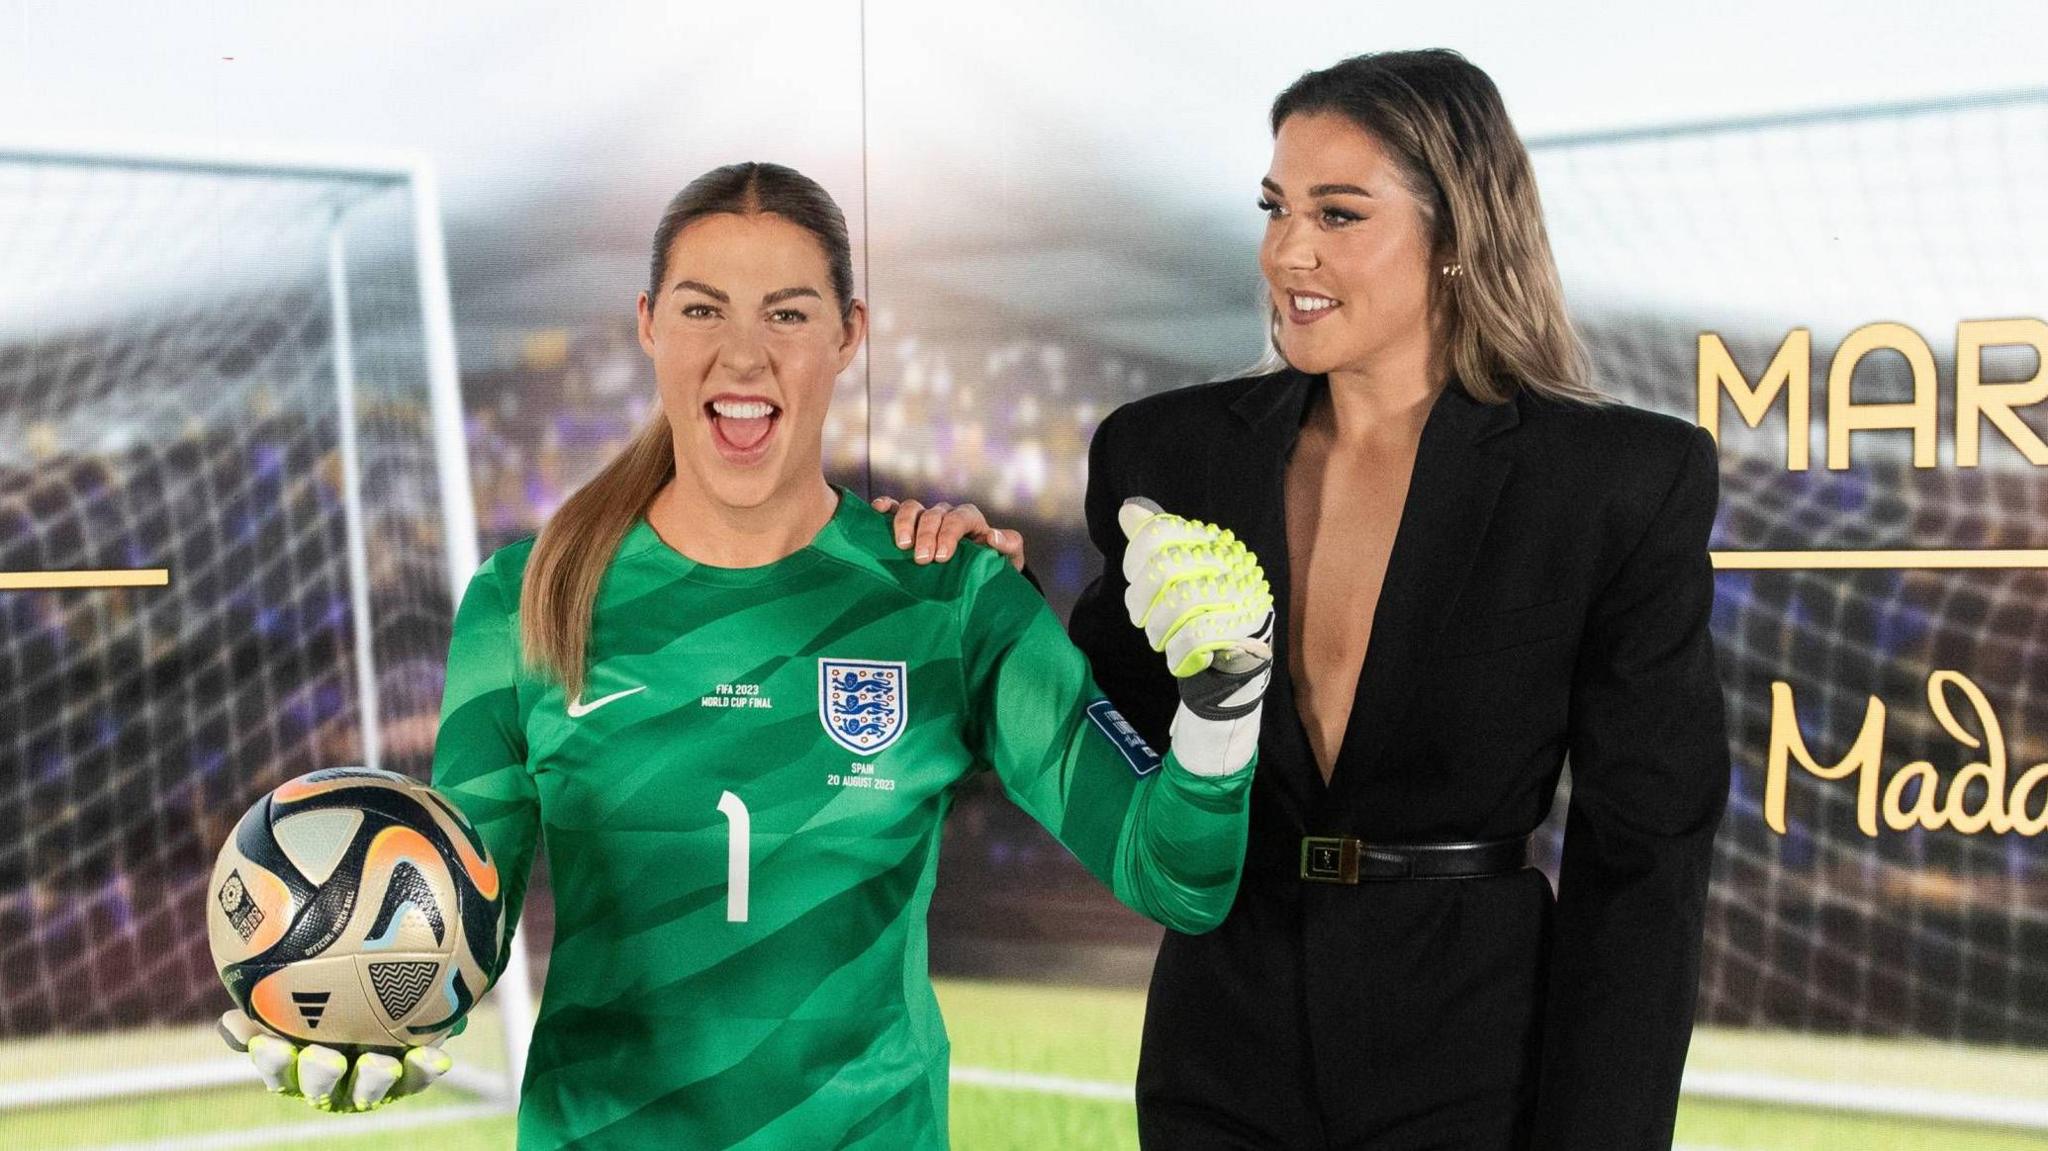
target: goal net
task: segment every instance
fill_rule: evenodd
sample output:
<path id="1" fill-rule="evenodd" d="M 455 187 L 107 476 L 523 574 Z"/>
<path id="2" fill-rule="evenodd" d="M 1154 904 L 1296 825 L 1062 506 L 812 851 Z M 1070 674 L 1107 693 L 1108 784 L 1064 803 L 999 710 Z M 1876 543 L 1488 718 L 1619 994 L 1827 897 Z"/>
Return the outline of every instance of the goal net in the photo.
<path id="1" fill-rule="evenodd" d="M 1631 403 L 1692 417 L 1697 413 L 1699 333 L 1716 332 L 1753 386 L 1794 327 L 1812 330 L 1812 465 L 1789 470 L 1785 396 L 1757 429 L 1720 398 L 1722 501 L 1713 547 L 1722 555 L 1713 617 L 1735 749 L 1735 780 L 1714 866 L 1701 994 L 1701 1021 L 1815 1033 L 1919 1037 L 1987 1045 L 2048 1045 L 2048 836 L 1878 827 L 1875 837 L 1859 828 L 1857 779 L 1827 781 L 1792 763 L 1785 779 L 1784 833 L 1767 825 L 1767 766 L 1775 682 L 1789 685 L 1799 734 L 1822 765 L 1842 760 L 1861 733 L 1872 696 L 1887 708 L 1879 785 L 1916 760 L 1939 772 L 1941 802 L 1963 766 L 1990 755 L 1946 731 L 1927 698 L 1936 671 L 1958 671 L 1981 689 L 1994 712 L 2011 783 L 2048 756 L 2048 572 L 2039 567 L 1933 570 L 1900 563 L 1867 570 L 1741 570 L 1741 554 L 1763 550 L 2036 549 L 2048 547 L 2048 469 L 2029 463 L 1987 421 L 1981 464 L 1959 467 L 1954 440 L 1957 324 L 1966 321 L 2048 316 L 2048 226 L 2037 205 L 2048 170 L 2048 95 L 1539 142 L 1532 147 L 1560 269 L 1604 387 Z M 1826 467 L 1828 371 L 1846 334 L 1876 321 L 1906 325 L 1930 346 L 1939 394 L 1939 464 L 1916 468 L 1910 431 L 1857 432 L 1848 469 Z M 1852 383 L 1858 404 L 1909 400 L 1914 384 L 1904 355 L 1884 351 L 1862 359 Z M 1998 347 L 1983 355 L 1985 381 L 2027 381 L 2045 366 L 2025 347 Z M 1986 726 L 1959 690 L 1946 695 L 1961 727 L 1983 738 Z M 2037 434 L 2048 430 L 2048 412 L 2020 410 Z M 1970 811 L 1987 803 L 1981 782 L 1966 793 Z"/>
<path id="2" fill-rule="evenodd" d="M 228 1005 L 208 955 L 204 888 L 214 853 L 244 809 L 279 782 L 314 769 L 361 762 L 427 778 L 457 571 L 475 564 L 474 528 L 461 451 L 438 229 L 412 171 L 0 151 L 0 573 L 167 568 L 167 586 L 0 592 L 0 1040 L 209 1020 Z"/>

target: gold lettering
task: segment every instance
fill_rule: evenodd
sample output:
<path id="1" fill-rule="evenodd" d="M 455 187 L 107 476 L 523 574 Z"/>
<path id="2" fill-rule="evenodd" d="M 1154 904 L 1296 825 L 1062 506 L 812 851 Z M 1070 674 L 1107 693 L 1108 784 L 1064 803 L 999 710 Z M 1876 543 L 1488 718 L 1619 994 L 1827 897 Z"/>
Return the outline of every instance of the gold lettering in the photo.
<path id="1" fill-rule="evenodd" d="M 1963 322 L 1958 325 L 1957 352 L 1956 454 L 1958 467 L 1976 467 L 1979 463 L 1980 416 L 1991 421 L 2033 465 L 2048 465 L 2048 446 L 2012 409 L 2048 400 L 2048 323 L 2030 318 Z M 1981 354 L 1985 346 L 2030 345 L 2037 355 L 2037 369 L 2032 379 L 2022 382 L 1987 384 L 1981 382 Z"/>
<path id="2" fill-rule="evenodd" d="M 1823 780 L 1835 780 L 1858 774 L 1858 827 L 1868 836 L 1876 836 L 1876 807 L 1879 765 L 1882 752 L 1886 710 L 1881 700 L 1871 696 L 1863 726 L 1850 750 L 1839 763 L 1823 767 L 1810 752 L 1799 729 L 1790 685 L 1782 680 L 1772 682 L 1772 716 L 1769 740 L 1765 809 L 1767 825 L 1780 834 L 1785 834 L 1785 794 L 1788 757 L 1797 759 L 1802 769 Z"/>
<path id="3" fill-rule="evenodd" d="M 1862 326 L 1851 333 L 1837 349 L 1828 376 L 1827 469 L 1844 470 L 1850 466 L 1850 433 L 1861 430 L 1908 429 L 1914 433 L 1913 463 L 1916 469 L 1934 468 L 1937 464 L 1938 424 L 1937 392 L 1938 378 L 1931 350 L 1920 336 L 1904 324 L 1881 322 Z M 1900 403 L 1854 403 L 1851 387 L 1855 368 L 1865 356 L 1879 349 L 1897 350 L 1905 357 L 1913 377 L 1913 400 Z"/>
<path id="4" fill-rule="evenodd" d="M 1757 385 L 1751 387 L 1718 334 L 1704 331 L 1698 335 L 1697 385 L 1698 389 L 1698 422 L 1719 442 L 1720 395 L 1725 388 L 1746 425 L 1757 429 L 1782 391 L 1787 394 L 1787 470 L 1807 471 L 1810 452 L 1810 415 L 1811 337 L 1809 329 L 1794 328 L 1787 335 Z"/>
<path id="5" fill-rule="evenodd" d="M 1894 831 L 1904 831 L 1917 824 L 1929 830 L 1939 830 L 1946 825 L 1947 815 L 1939 806 L 1939 777 L 1930 762 L 1916 761 L 1907 764 L 1890 780 L 1885 789 L 1884 806 L 1886 824 Z M 1916 779 L 1920 781 L 1912 812 L 1902 810 L 1901 805 L 1905 784 Z"/>
<path id="6" fill-rule="evenodd" d="M 1930 673 L 1926 690 L 1930 710 L 1941 728 L 1966 749 L 1984 749 L 1984 758 L 1963 765 L 1944 791 L 1940 772 L 1927 760 L 1906 763 L 1881 788 L 1883 821 L 1894 831 L 1952 829 L 1960 834 L 1994 833 L 2033 836 L 2048 830 L 2048 794 L 2043 795 L 2038 811 L 2033 810 L 2035 791 L 2048 792 L 2048 762 L 2032 766 L 2008 792 L 2009 762 L 2002 728 L 1985 693 L 1961 672 L 1943 669 Z M 1857 825 L 1866 836 L 1876 837 L 1886 709 L 1876 696 L 1870 698 L 1863 726 L 1849 752 L 1836 764 L 1820 764 L 1810 752 L 1799 729 L 1790 684 L 1774 680 L 1764 807 L 1766 825 L 1779 834 L 1786 834 L 1786 796 L 1789 765 L 1794 759 L 1811 775 L 1829 781 L 1858 776 Z M 1967 727 L 1949 697 L 1952 689 L 1968 704 L 1978 730 Z M 1968 805 L 1970 787 L 1980 780 L 1987 789 L 1983 803 L 1973 812 Z M 1905 800 L 1908 787 L 1915 789 L 1910 808 Z"/>
<path id="7" fill-rule="evenodd" d="M 2015 787 L 2011 799 L 2013 829 L 2023 836 L 2034 836 L 2048 829 L 2048 794 L 2044 794 L 2042 808 L 2038 815 L 2029 814 L 2028 807 L 2034 790 L 2048 780 L 2048 761 L 2034 766 L 2024 773 Z"/>
<path id="8" fill-rule="evenodd" d="M 2006 751 L 2000 725 L 1984 693 L 1969 679 L 1957 671 L 1938 670 L 1928 680 L 1927 691 L 1930 707 L 1941 726 L 1960 743 L 1969 748 L 1987 748 L 1988 762 L 1975 761 L 1964 766 L 1950 783 L 1945 810 L 1947 822 L 1962 834 L 1974 834 L 1988 827 L 2000 835 L 2012 829 L 2005 805 L 2007 772 Z M 1984 734 L 1981 739 L 1963 727 L 1949 706 L 1945 689 L 1956 686 L 1973 707 Z M 1972 780 L 1982 778 L 1988 788 L 1984 807 L 1974 814 L 1965 810 L 1966 791 Z"/>

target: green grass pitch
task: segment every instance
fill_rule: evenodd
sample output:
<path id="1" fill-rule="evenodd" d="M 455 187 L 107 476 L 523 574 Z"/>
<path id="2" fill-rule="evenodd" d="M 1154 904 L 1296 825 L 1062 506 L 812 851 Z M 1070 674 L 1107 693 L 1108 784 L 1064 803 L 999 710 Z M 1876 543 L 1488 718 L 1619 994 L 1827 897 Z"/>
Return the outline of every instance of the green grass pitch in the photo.
<path id="1" fill-rule="evenodd" d="M 0 1112 L 0 1147 L 57 1149 L 132 1145 L 175 1140 L 172 1146 L 274 1149 L 313 1147 L 349 1151 L 414 1151 L 425 1142 L 442 1151 L 500 1151 L 511 1146 L 514 1123 L 508 1114 L 475 1114 L 476 1099 L 448 1086 L 365 1117 L 328 1117 L 256 1089 L 251 1086 Z M 1092 1093 L 1127 1088 L 1134 1074 L 1144 997 L 1137 991 L 970 982 L 942 982 L 939 989 L 952 1036 L 955 1067 L 1080 1083 Z M 1932 1089 L 2048 1101 L 2048 1053 L 1960 1048 L 1928 1043 L 1853 1041 L 1704 1030 L 1694 1039 L 1694 1070 L 1779 1073 L 1797 1078 Z M 1680 1111 L 1678 1143 L 1688 1151 L 1919 1151 L 2048 1151 L 2048 1134 L 1688 1098 Z M 1029 1081 L 1039 1089 L 955 1082 L 952 1093 L 952 1144 L 961 1151 L 1061 1148 L 1067 1151 L 1123 1151 L 1137 1148 L 1134 1111 L 1127 1098 L 1076 1097 L 1060 1084 Z M 0 1086 L 56 1076 L 102 1073 L 219 1059 L 224 1053 L 208 1028 L 185 1028 L 82 1038 L 51 1038 L 0 1045 Z M 459 1063 L 484 1070 L 498 1063 L 495 1021 L 482 1011 L 469 1033 L 450 1044 Z"/>

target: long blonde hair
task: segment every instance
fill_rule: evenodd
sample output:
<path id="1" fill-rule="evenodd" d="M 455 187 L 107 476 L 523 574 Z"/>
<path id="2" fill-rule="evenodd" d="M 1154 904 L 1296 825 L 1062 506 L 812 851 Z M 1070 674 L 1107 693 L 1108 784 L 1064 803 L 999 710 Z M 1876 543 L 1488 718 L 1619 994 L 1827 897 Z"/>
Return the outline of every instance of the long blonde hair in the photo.
<path id="1" fill-rule="evenodd" d="M 1530 160 L 1491 78 L 1454 50 L 1433 49 L 1360 55 L 1300 77 L 1276 98 L 1269 117 L 1273 133 L 1295 114 L 1330 113 L 1343 116 L 1388 149 L 1432 230 L 1433 264 L 1461 266 L 1456 275 L 1432 274 L 1434 302 L 1447 320 L 1447 361 L 1454 376 L 1473 397 L 1487 403 L 1506 402 L 1521 388 L 1544 397 L 1591 403 L 1612 402 L 1591 384 L 1588 356 L 1567 315 Z M 1278 368 L 1277 344 L 1261 366 Z"/>
<path id="2" fill-rule="evenodd" d="M 673 438 L 667 415 L 659 410 L 619 454 L 565 501 L 542 527 L 526 567 L 520 599 L 520 643 L 527 668 L 562 684 L 568 698 L 579 698 L 584 685 L 593 610 L 603 577 L 625 536 L 661 489 L 676 475 Z M 719 167 L 692 181 L 668 203 L 654 235 L 647 292 L 651 304 L 660 300 L 674 238 L 692 221 L 714 214 L 775 214 L 810 232 L 822 246 L 843 320 L 854 304 L 850 241 L 844 215 L 825 189 L 809 178 L 783 165 L 750 162 Z"/>

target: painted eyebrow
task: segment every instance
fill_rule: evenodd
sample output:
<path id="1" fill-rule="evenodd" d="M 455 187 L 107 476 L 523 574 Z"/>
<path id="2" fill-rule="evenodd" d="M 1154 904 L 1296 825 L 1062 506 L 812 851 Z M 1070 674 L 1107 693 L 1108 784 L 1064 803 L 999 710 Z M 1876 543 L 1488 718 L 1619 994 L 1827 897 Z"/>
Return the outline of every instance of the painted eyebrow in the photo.
<path id="1" fill-rule="evenodd" d="M 1367 198 L 1374 198 L 1372 193 L 1357 185 L 1337 183 L 1325 183 L 1311 186 L 1308 193 L 1312 198 L 1328 195 L 1355 195 Z M 1268 178 L 1262 178 L 1260 182 L 1263 187 L 1276 195 L 1284 198 L 1285 194 L 1278 184 Z"/>
<path id="2" fill-rule="evenodd" d="M 816 289 L 806 286 L 796 286 L 778 290 L 763 297 L 762 306 L 767 307 L 793 298 L 808 297 L 822 300 L 822 295 Z M 673 287 L 674 291 L 692 290 L 710 297 L 722 304 L 730 304 L 730 298 L 727 293 L 698 281 L 686 279 L 677 282 Z"/>

